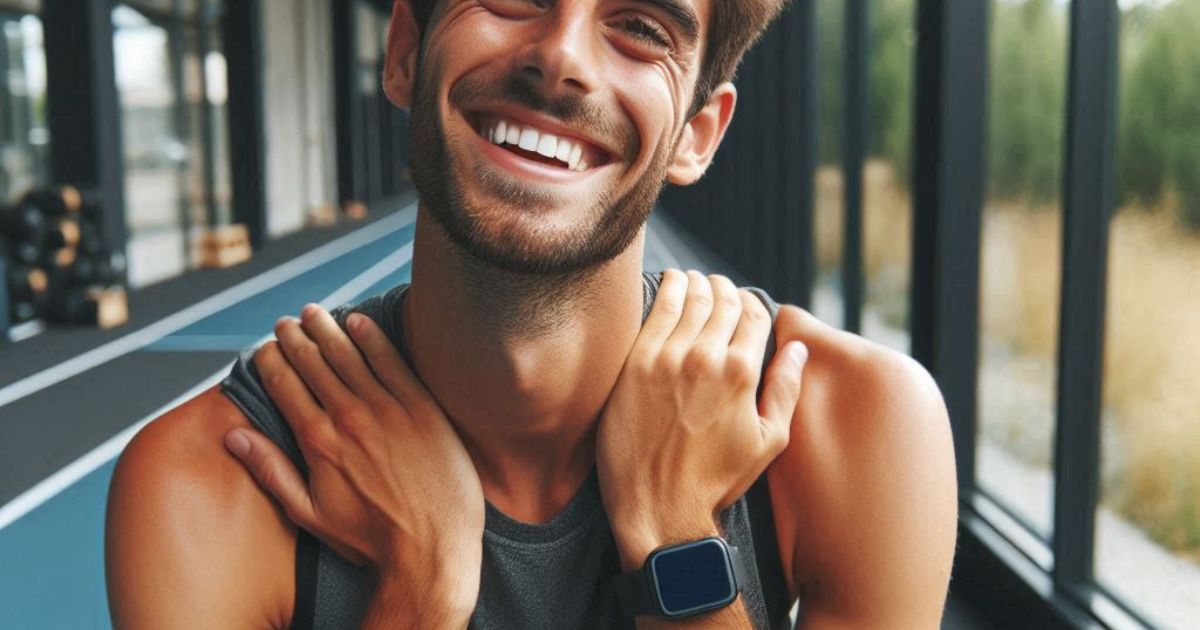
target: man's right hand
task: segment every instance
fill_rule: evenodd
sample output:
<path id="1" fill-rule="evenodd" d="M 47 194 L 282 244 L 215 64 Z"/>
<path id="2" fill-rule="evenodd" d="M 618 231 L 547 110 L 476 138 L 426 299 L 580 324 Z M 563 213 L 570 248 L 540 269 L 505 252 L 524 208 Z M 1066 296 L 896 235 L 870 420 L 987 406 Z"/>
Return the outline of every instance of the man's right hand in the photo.
<path id="1" fill-rule="evenodd" d="M 480 482 L 466 450 L 439 406 L 376 324 L 367 317 L 353 314 L 347 321 L 353 341 L 326 311 L 312 304 L 302 312 L 303 320 L 283 318 L 276 325 L 277 339 L 261 347 L 253 359 L 266 388 L 292 428 L 310 472 L 305 481 L 283 452 L 261 432 L 235 428 L 226 435 L 226 446 L 246 466 L 262 487 L 278 500 L 290 519 L 351 561 L 373 569 L 377 588 L 367 618 L 391 619 L 385 624 L 395 628 L 399 618 L 416 627 L 464 627 L 478 597 L 485 504 Z"/>

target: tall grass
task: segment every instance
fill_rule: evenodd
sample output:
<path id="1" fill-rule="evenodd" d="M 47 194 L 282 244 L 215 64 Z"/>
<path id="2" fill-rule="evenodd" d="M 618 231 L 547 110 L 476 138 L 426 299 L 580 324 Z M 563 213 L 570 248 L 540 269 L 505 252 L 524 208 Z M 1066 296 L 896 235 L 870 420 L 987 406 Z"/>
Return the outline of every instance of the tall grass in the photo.
<path id="1" fill-rule="evenodd" d="M 1200 375 L 1200 236 L 1182 226 L 1177 207 L 1122 208 L 1112 221 L 1105 335 L 1103 438 L 1103 501 L 1163 546 L 1200 562 Z M 1053 375 L 1058 342 L 1061 254 L 1061 214 L 1054 205 L 1034 206 L 996 200 L 985 211 L 981 289 L 982 334 L 1022 364 L 1041 364 Z M 864 180 L 865 260 L 869 287 L 907 287 L 888 277 L 907 273 L 911 263 L 911 200 L 886 163 L 875 161 L 869 164 Z M 817 259 L 822 266 L 835 265 L 841 260 L 840 221 L 842 175 L 836 168 L 824 167 L 817 173 Z M 1025 434 L 1052 436 L 1045 427 L 1031 426 L 1022 431 L 987 434 L 1013 455 L 1036 465 L 1050 465 L 1042 451 L 1052 453 L 1051 445 L 1003 436 Z M 1025 387 L 1048 389 L 1017 394 L 1041 400 L 1053 400 L 1054 378 L 1029 378 Z M 1042 423 L 1044 419 L 1032 414 L 1010 418 L 1010 422 Z M 878 300 L 908 303 L 902 293 Z"/>

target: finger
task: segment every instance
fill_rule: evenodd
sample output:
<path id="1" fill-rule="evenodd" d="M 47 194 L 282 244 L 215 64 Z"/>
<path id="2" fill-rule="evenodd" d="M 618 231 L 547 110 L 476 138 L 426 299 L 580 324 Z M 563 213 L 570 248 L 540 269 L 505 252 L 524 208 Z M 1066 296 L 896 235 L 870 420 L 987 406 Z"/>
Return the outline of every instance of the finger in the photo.
<path id="1" fill-rule="evenodd" d="M 782 351 L 778 352 L 768 367 L 760 404 L 766 435 L 774 453 L 779 454 L 787 444 L 791 429 L 791 425 L 799 399 L 801 390 L 803 368 L 807 361 L 808 355 L 807 347 L 799 341 L 793 341 L 785 345 Z"/>
<path id="2" fill-rule="evenodd" d="M 695 270 L 689 270 L 687 274 L 689 279 L 685 305 L 678 324 L 667 340 L 668 344 L 677 344 L 690 347 L 707 322 L 713 309 L 713 293 L 711 284 L 707 277 Z"/>
<path id="3" fill-rule="evenodd" d="M 270 397 L 279 409 L 294 432 L 300 433 L 303 425 L 324 417 L 325 413 L 308 388 L 284 355 L 277 341 L 269 341 L 258 349 L 253 359 L 261 380 Z"/>
<path id="4" fill-rule="evenodd" d="M 368 365 L 376 377 L 399 403 L 412 414 L 442 413 L 439 407 L 424 385 L 417 377 L 405 359 L 400 355 L 393 342 L 371 318 L 358 314 L 351 314 L 347 320 L 347 326 L 354 341 L 366 357 Z"/>
<path id="5" fill-rule="evenodd" d="M 301 328 L 318 347 L 323 357 L 343 383 L 356 395 L 363 400 L 377 405 L 386 397 L 390 397 L 374 374 L 372 373 L 358 347 L 328 312 L 317 304 L 311 304 L 302 309 Z"/>
<path id="6" fill-rule="evenodd" d="M 276 323 L 275 334 L 286 358 L 316 397 L 324 409 L 332 411 L 343 407 L 354 397 L 329 365 L 318 347 L 301 328 L 298 320 L 294 318 L 282 318 Z"/>
<path id="7" fill-rule="evenodd" d="M 713 291 L 713 311 L 696 341 L 697 345 L 710 346 L 722 355 L 726 352 L 741 317 L 743 303 L 737 288 L 729 278 L 716 274 L 707 276 Z"/>
<path id="8" fill-rule="evenodd" d="M 772 322 L 770 313 L 760 299 L 748 291 L 739 290 L 743 308 L 729 347 L 730 356 L 739 358 L 756 374 L 761 374 L 768 340 L 772 332 Z"/>
<path id="9" fill-rule="evenodd" d="M 295 524 L 311 531 L 315 529 L 315 509 L 306 484 L 295 467 L 280 448 L 259 432 L 238 428 L 225 433 L 224 445 L 247 469 L 259 485 L 281 505 L 288 516 Z"/>
<path id="10" fill-rule="evenodd" d="M 660 347 L 670 335 L 677 325 L 682 314 L 687 295 L 688 277 L 684 272 L 676 269 L 668 269 L 663 272 L 661 283 L 650 311 L 638 335 L 637 343 L 654 348 Z"/>

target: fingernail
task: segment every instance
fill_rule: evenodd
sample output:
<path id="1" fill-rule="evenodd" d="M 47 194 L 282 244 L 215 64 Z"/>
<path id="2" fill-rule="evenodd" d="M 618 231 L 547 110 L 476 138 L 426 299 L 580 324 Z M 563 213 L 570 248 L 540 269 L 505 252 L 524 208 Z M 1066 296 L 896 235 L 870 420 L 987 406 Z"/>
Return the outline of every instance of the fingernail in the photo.
<path id="1" fill-rule="evenodd" d="M 801 342 L 791 342 L 787 351 L 790 359 L 795 365 L 802 366 L 806 363 L 808 356 L 807 347 Z"/>
<path id="2" fill-rule="evenodd" d="M 319 307 L 313 303 L 308 304 L 302 309 L 301 314 L 304 317 L 310 317 L 315 316 Z"/>
<path id="3" fill-rule="evenodd" d="M 249 452 L 251 448 L 251 444 L 245 435 L 239 430 L 235 430 L 228 433 L 225 438 L 225 446 L 236 455 L 240 457 L 246 456 Z"/>
<path id="4" fill-rule="evenodd" d="M 347 317 L 347 327 L 353 332 L 360 332 L 364 323 L 363 316 L 357 313 L 354 313 Z"/>

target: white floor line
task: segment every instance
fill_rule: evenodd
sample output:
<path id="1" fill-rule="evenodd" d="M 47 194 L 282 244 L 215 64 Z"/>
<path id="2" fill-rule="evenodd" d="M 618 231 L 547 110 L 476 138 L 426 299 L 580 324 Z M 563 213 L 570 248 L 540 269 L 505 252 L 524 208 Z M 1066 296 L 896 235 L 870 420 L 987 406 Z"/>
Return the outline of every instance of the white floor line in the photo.
<path id="1" fill-rule="evenodd" d="M 20 399 L 150 344 L 233 304 L 246 299 L 304 273 L 333 258 L 390 235 L 414 222 L 417 204 L 413 203 L 394 214 L 357 230 L 197 303 L 130 334 L 76 356 L 55 366 L 16 381 L 0 390 L 0 408 Z"/>
<path id="2" fill-rule="evenodd" d="M 0 507 L 0 532 L 4 529 L 119 455 L 140 429 L 159 416 L 197 395 L 223 379 L 228 373 L 234 362 L 230 362 L 202 382 L 53 474 Z M 380 261 L 319 302 L 327 310 L 350 301 L 409 262 L 412 256 L 412 241 Z M 267 334 L 254 345 L 260 344 L 272 338 L 274 334 Z"/>

